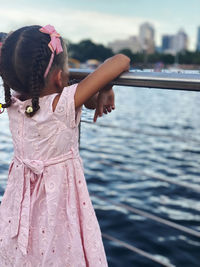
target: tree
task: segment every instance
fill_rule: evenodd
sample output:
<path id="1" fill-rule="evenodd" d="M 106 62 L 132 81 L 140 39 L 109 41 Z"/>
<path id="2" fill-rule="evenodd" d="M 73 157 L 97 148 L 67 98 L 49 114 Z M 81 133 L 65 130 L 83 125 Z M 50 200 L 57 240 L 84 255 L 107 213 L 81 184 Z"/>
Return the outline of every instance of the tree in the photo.
<path id="1" fill-rule="evenodd" d="M 134 60 L 133 61 L 134 55 L 130 49 L 126 48 L 125 49 L 121 49 L 118 53 L 124 54 L 124 55 L 128 56 L 131 60 L 132 63 Z"/>
<path id="2" fill-rule="evenodd" d="M 109 48 L 104 47 L 102 44 L 96 44 L 94 43 L 90 40 L 83 40 L 77 44 L 72 44 L 74 43 L 69 44 L 68 51 L 69 49 L 69 56 L 73 58 L 77 59 L 82 62 L 84 62 L 89 59 L 96 59 L 100 61 L 104 61 L 107 58 L 112 56 L 113 54 L 112 50 Z"/>
<path id="3" fill-rule="evenodd" d="M 97 44 L 88 39 L 80 41 L 79 43 L 72 43 L 67 39 L 67 44 L 69 56 L 80 61 L 80 62 L 84 62 L 90 59 L 95 59 L 101 61 L 101 62 L 110 57 L 114 55 L 113 50 L 101 44 Z M 134 54 L 130 49 L 126 48 L 117 52 L 127 55 L 131 60 L 131 64 L 140 64 L 144 65 L 147 63 L 153 64 L 157 62 L 162 62 L 165 64 L 175 64 L 175 56 L 170 54 L 164 54 L 156 52 L 156 53 L 148 55 L 147 58 L 144 53 L 138 53 Z M 196 51 L 196 52 L 185 51 L 184 53 L 178 53 L 178 64 L 195 64 L 200 65 L 200 52 Z"/>

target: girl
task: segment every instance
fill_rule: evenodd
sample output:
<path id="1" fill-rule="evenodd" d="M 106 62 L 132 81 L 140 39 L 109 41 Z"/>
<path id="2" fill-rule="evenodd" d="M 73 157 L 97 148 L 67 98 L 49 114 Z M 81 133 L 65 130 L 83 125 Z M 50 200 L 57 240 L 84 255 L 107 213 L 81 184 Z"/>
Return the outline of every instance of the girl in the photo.
<path id="1" fill-rule="evenodd" d="M 0 209 L 0 266 L 29 267 L 46 267 L 50 266 L 65 267 L 76 267 L 87 266 L 92 267 L 107 266 L 107 262 L 98 223 L 88 192 L 83 172 L 83 168 L 78 149 L 78 126 L 80 119 L 82 104 L 95 100 L 91 98 L 98 92 L 96 109 L 94 120 L 104 112 L 110 112 L 113 107 L 113 93 L 111 88 L 106 85 L 123 71 L 128 70 L 130 60 L 126 56 L 119 54 L 107 60 L 91 74 L 79 83 L 67 87 L 69 76 L 67 65 L 67 52 L 63 40 L 55 30 L 53 26 L 48 25 L 44 27 L 38 26 L 23 27 L 11 33 L 5 40 L 2 46 L 0 62 L 0 73 L 3 80 L 5 92 L 5 103 L 0 108 L 7 108 L 14 147 L 14 157 L 10 166 L 7 187 L 3 197 Z M 10 87 L 16 92 L 11 96 Z"/>

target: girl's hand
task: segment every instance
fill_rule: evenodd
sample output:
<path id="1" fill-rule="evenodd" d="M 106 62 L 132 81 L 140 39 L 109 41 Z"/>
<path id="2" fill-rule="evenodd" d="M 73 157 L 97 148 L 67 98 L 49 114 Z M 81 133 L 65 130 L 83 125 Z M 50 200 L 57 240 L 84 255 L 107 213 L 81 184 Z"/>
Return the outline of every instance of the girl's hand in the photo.
<path id="1" fill-rule="evenodd" d="M 100 117 L 104 114 L 110 113 L 111 111 L 115 109 L 114 96 L 114 92 L 112 88 L 113 87 L 109 85 L 100 90 L 98 95 L 97 100 L 96 108 L 94 116 L 93 121 L 96 122 L 98 117 Z"/>
<path id="2" fill-rule="evenodd" d="M 85 78 L 79 83 L 76 90 L 74 99 L 75 101 L 75 108 L 77 108 L 81 106 L 85 103 L 93 96 L 98 92 L 100 88 L 103 88 L 112 81 L 116 78 L 123 72 L 128 70 L 129 68 L 130 62 L 130 58 L 122 54 L 118 54 L 108 59 L 96 69 Z"/>

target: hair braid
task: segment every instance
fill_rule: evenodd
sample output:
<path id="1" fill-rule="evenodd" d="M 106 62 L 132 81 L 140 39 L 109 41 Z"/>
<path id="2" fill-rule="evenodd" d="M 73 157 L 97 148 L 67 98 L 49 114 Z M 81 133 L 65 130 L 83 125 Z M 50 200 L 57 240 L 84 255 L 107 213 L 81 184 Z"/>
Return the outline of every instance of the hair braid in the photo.
<path id="1" fill-rule="evenodd" d="M 4 81 L 3 86 L 4 86 L 5 100 L 5 104 L 2 104 L 2 108 L 6 108 L 10 106 L 12 102 L 11 97 L 10 88 Z"/>
<path id="2" fill-rule="evenodd" d="M 36 113 L 36 111 L 40 109 L 39 103 L 40 87 L 39 77 L 39 73 L 36 68 L 36 66 L 38 64 L 34 64 L 35 66 L 34 68 L 33 66 L 33 70 L 31 74 L 30 81 L 30 85 L 29 90 L 32 97 L 32 110 L 31 112 L 27 112 L 27 107 L 25 112 L 25 114 L 31 117 Z"/>
<path id="3" fill-rule="evenodd" d="M 46 43 L 42 42 L 37 54 L 35 56 L 33 60 L 31 71 L 31 74 L 29 86 L 30 95 L 32 96 L 32 110 L 31 112 L 27 112 L 27 108 L 25 113 L 29 116 L 32 117 L 36 112 L 36 111 L 40 109 L 39 102 L 39 98 L 41 91 L 43 88 L 45 83 L 44 76 L 44 71 L 46 66 L 46 62 L 45 57 L 48 56 L 46 50 L 47 52 L 47 47 Z"/>

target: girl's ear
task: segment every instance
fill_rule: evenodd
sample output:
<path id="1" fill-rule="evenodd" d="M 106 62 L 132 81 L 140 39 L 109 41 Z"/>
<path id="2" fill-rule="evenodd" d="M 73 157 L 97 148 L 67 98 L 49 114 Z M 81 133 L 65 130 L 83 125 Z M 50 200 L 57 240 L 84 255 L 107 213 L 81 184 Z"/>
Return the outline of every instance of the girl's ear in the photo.
<path id="1" fill-rule="evenodd" d="M 54 82 L 56 86 L 56 87 L 61 88 L 62 88 L 63 84 L 62 79 L 62 70 L 60 69 L 56 71 L 54 75 Z"/>

